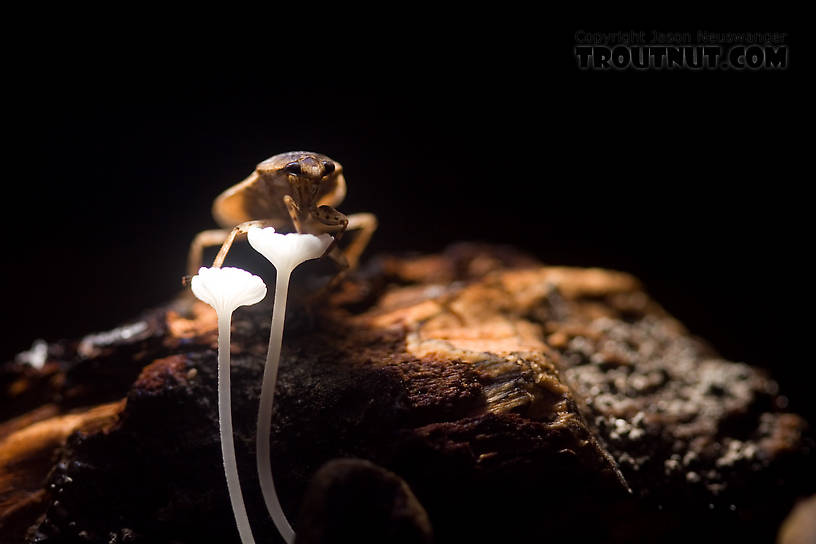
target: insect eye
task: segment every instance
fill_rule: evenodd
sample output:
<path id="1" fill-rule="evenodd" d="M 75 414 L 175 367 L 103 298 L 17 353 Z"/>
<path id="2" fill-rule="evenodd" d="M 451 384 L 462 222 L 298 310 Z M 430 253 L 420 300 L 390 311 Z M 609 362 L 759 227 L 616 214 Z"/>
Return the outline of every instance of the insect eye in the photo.
<path id="1" fill-rule="evenodd" d="M 332 174 L 335 170 L 335 164 L 331 162 L 324 162 L 322 166 L 323 166 L 323 175 L 326 176 Z"/>
<path id="2" fill-rule="evenodd" d="M 300 164 L 297 162 L 289 162 L 283 169 L 284 171 L 290 174 L 296 175 L 300 175 L 302 172 Z"/>

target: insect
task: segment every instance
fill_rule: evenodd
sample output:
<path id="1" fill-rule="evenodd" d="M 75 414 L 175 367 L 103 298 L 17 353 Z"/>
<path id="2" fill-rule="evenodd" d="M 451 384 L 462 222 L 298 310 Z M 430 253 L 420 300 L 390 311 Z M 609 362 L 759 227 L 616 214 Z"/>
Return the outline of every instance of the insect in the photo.
<path id="1" fill-rule="evenodd" d="M 356 267 L 359 258 L 377 227 L 376 217 L 369 213 L 360 213 L 347 216 L 333 208 L 341 203 L 346 194 L 346 184 L 341 164 L 324 155 L 305 151 L 278 154 L 261 162 L 247 178 L 220 194 L 213 203 L 212 215 L 221 228 L 203 231 L 196 235 L 190 247 L 188 258 L 188 275 L 195 275 L 202 263 L 204 248 L 221 245 L 212 267 L 221 267 L 232 245 L 239 236 L 245 236 L 250 226 L 274 227 L 277 232 L 294 232 L 318 235 L 325 233 L 333 235 L 334 241 L 325 254 L 339 266 L 340 276 L 349 269 Z M 361 231 L 344 250 L 336 244 L 347 230 Z"/>

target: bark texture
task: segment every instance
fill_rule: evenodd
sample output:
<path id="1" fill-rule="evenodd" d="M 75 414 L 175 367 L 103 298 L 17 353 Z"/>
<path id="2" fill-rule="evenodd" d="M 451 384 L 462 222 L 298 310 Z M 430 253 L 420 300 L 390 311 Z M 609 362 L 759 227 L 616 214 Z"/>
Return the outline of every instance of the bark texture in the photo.
<path id="1" fill-rule="evenodd" d="M 545 266 L 510 249 L 457 245 L 438 255 L 375 258 L 319 306 L 309 308 L 290 300 L 272 427 L 272 465 L 283 508 L 311 542 L 335 542 L 345 529 L 336 505 L 344 505 L 358 524 L 366 504 L 393 505 L 372 510 L 372 526 L 387 533 L 390 521 L 412 527 L 417 541 L 454 542 L 514 542 L 561 538 L 610 542 L 771 539 L 796 499 L 815 491 L 813 441 L 802 418 L 787 411 L 774 381 L 756 368 L 723 360 L 650 299 L 634 277 L 613 271 Z M 50 543 L 239 542 L 226 493 L 218 443 L 215 314 L 207 305 L 175 302 L 113 330 L 48 345 L 46 364 L 39 371 L 20 361 L 0 366 L 0 540 Z M 234 313 L 232 356 L 233 405 L 239 473 L 257 542 L 276 542 L 277 535 L 263 505 L 254 465 L 255 422 L 272 308 L 263 303 Z M 308 487 L 323 464 L 338 458 L 359 458 L 378 465 L 331 465 Z"/>

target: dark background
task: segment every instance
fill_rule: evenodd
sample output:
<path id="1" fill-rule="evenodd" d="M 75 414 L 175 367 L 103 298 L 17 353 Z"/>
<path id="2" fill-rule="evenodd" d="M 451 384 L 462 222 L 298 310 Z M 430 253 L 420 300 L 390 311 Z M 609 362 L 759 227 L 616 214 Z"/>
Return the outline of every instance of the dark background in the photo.
<path id="1" fill-rule="evenodd" d="M 812 414 L 810 312 L 811 200 L 804 187 L 812 169 L 804 159 L 805 99 L 793 33 L 790 69 L 779 72 L 580 72 L 572 53 L 574 30 L 792 30 L 776 21 L 743 26 L 576 22 L 555 29 L 530 24 L 517 32 L 486 27 L 453 36 L 445 23 L 393 37 L 387 25 L 350 41 L 351 30 L 305 44 L 253 34 L 247 42 L 202 28 L 171 42 L 172 28 L 124 33 L 115 27 L 96 33 L 70 32 L 9 51 L 5 85 L 14 97 L 3 106 L 7 136 L 2 277 L 4 312 L 0 354 L 6 360 L 38 338 L 53 340 L 109 327 L 177 294 L 189 243 L 197 231 L 215 226 L 209 214 L 212 199 L 227 186 L 244 178 L 260 160 L 279 152 L 300 149 L 320 151 L 343 163 L 350 190 L 341 212 L 371 211 L 381 220 L 369 253 L 410 250 L 437 251 L 454 241 L 469 240 L 514 244 L 549 263 L 609 267 L 635 273 L 659 302 L 728 358 L 766 367 L 789 393 L 794 407 Z"/>

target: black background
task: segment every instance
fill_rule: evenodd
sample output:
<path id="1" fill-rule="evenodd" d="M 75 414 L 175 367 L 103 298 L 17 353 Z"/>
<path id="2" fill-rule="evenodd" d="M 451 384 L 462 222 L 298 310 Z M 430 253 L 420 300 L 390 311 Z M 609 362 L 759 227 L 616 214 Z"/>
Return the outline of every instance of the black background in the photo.
<path id="1" fill-rule="evenodd" d="M 369 252 L 413 250 L 435 251 L 454 241 L 469 240 L 514 244 L 548 263 L 610 267 L 637 274 L 652 295 L 697 334 L 711 341 L 725 357 L 767 367 L 790 395 L 794 408 L 813 413 L 810 372 L 811 201 L 804 182 L 812 176 L 804 156 L 808 126 L 795 33 L 791 35 L 791 68 L 774 72 L 580 72 L 572 53 L 575 30 L 752 30 L 792 32 L 783 22 L 768 20 L 760 25 L 598 23 L 577 19 L 557 29 L 518 16 L 510 21 L 467 23 L 422 21 L 398 32 L 386 23 L 362 33 L 348 27 L 321 28 L 310 19 L 187 28 L 181 36 L 174 25 L 122 30 L 44 32 L 7 50 L 5 120 L 7 134 L 2 278 L 4 314 L 0 354 L 6 360 L 39 337 L 53 340 L 107 328 L 177 294 L 189 243 L 197 231 L 214 226 L 208 210 L 215 195 L 251 172 L 256 163 L 278 152 L 301 149 L 323 152 L 343 163 L 350 190 L 341 212 L 374 212 L 381 221 Z"/>

